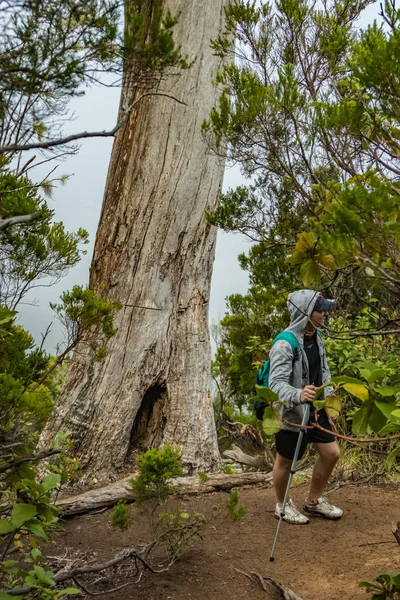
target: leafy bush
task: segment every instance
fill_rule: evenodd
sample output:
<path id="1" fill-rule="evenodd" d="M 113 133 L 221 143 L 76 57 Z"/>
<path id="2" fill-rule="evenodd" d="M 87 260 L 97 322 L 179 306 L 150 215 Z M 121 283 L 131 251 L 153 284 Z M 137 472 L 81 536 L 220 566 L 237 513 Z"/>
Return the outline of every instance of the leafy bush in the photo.
<path id="1" fill-rule="evenodd" d="M 159 449 L 150 448 L 144 455 L 137 457 L 137 464 L 139 468 L 139 475 L 130 482 L 135 494 L 136 502 L 140 504 L 148 500 L 152 500 L 158 503 L 165 501 L 172 491 L 170 481 L 182 474 L 183 470 L 181 463 L 181 451 L 166 444 L 163 448 Z"/>
<path id="2" fill-rule="evenodd" d="M 54 448 L 46 454 L 50 456 L 47 463 L 45 476 L 40 474 L 40 468 L 34 456 L 12 461 L 0 465 L 0 541 L 1 556 L 0 569 L 0 581 L 5 592 L 0 593 L 1 600 L 25 597 L 28 592 L 22 592 L 22 588 L 28 587 L 33 597 L 38 600 L 56 600 L 64 596 L 81 593 L 77 588 L 57 588 L 53 573 L 45 569 L 47 560 L 41 548 L 51 540 L 51 535 L 57 528 L 61 511 L 54 503 L 54 499 L 63 483 L 69 479 L 77 467 L 77 463 L 60 453 L 62 447 L 68 446 L 67 435 L 63 435 L 53 446 L 59 445 L 59 449 Z M 8 551 L 12 547 L 17 553 L 16 559 L 8 560 Z M 12 596 L 6 592 L 12 590 Z M 21 588 L 21 594 L 17 593 Z"/>

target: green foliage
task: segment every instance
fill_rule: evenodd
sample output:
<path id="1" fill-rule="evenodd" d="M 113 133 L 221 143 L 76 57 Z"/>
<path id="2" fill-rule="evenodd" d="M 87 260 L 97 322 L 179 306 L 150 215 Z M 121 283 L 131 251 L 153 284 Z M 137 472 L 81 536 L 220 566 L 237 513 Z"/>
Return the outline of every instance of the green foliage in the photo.
<path id="1" fill-rule="evenodd" d="M 197 474 L 201 483 L 206 483 L 209 479 L 208 475 L 204 472 L 199 471 Z"/>
<path id="2" fill-rule="evenodd" d="M 149 73 L 153 80 L 156 73 L 161 72 L 171 66 L 177 66 L 184 69 L 190 66 L 186 58 L 182 56 L 180 47 L 176 46 L 173 37 L 173 31 L 178 19 L 172 15 L 169 10 L 165 11 L 161 1 L 157 0 L 149 5 L 147 0 L 131 0 L 126 3 L 125 12 L 125 19 L 126 23 L 124 39 L 124 54 L 125 68 L 129 70 L 133 69 L 140 78 Z"/>
<path id="3" fill-rule="evenodd" d="M 148 518 L 150 530 L 154 538 L 146 547 L 146 560 L 149 553 L 160 545 L 166 549 L 166 562 L 170 565 L 182 557 L 198 538 L 200 531 L 208 521 L 202 514 L 195 512 L 186 512 L 179 508 L 171 510 L 160 512 L 160 507 L 172 492 L 171 482 L 182 474 L 181 453 L 179 449 L 167 445 L 160 449 L 148 449 L 144 455 L 137 457 L 137 464 L 139 468 L 139 475 L 130 482 L 135 494 L 135 502 L 140 506 L 142 511 Z M 203 473 L 199 473 L 199 477 L 203 482 L 209 478 Z M 159 563 L 160 548 L 158 548 L 157 561 Z"/>
<path id="4" fill-rule="evenodd" d="M 15 310 L 11 318 L 3 326 L 3 336 L 0 342 L 0 438 L 2 445 L 2 451 L 0 456 L 4 458 L 10 453 L 6 450 L 9 444 L 13 447 L 19 443 L 19 452 L 31 450 L 52 409 L 59 392 L 59 383 L 57 383 L 60 373 L 55 371 L 33 392 L 26 391 L 29 385 L 37 381 L 43 376 L 47 369 L 51 359 L 45 352 L 36 348 L 31 335 L 20 326 L 14 323 Z M 0 318 L 5 314 L 11 314 L 7 309 L 0 307 Z"/>
<path id="5" fill-rule="evenodd" d="M 40 284 L 43 278 L 51 278 L 54 282 L 67 273 L 69 269 L 78 263 L 84 251 L 79 247 L 88 243 L 88 233 L 81 228 L 75 233 L 68 233 L 61 222 L 52 222 L 53 213 L 38 192 L 38 187 L 26 176 L 10 171 L 6 160 L 0 158 L 0 191 L 2 199 L 0 206 L 0 221 L 19 216 L 40 213 L 40 218 L 34 221 L 13 225 L 0 230 L 0 256 L 3 267 L 0 273 L 0 304 L 14 310 L 30 289 Z"/>
<path id="6" fill-rule="evenodd" d="M 123 530 L 121 531 L 126 531 L 130 526 L 132 524 L 133 518 L 125 501 L 119 501 L 114 507 L 112 513 L 111 520 L 111 524 L 113 528 L 117 528 Z"/>
<path id="7" fill-rule="evenodd" d="M 0 19 L 1 40 L 0 49 L 0 63 L 2 75 L 0 88 L 2 101 L 0 107 L 3 126 L 8 132 L 3 141 L 19 143 L 50 138 L 52 134 L 49 125 L 56 115 L 65 115 L 70 98 L 84 93 L 82 87 L 100 70 L 114 70 L 118 63 L 121 44 L 118 38 L 118 24 L 120 20 L 120 4 L 112 0 L 89 0 L 83 4 L 76 0 L 30 2 L 9 3 L 1 12 Z"/>
<path id="8" fill-rule="evenodd" d="M 121 308 L 121 304 L 111 301 L 101 300 L 91 289 L 80 286 L 74 286 L 70 292 L 65 292 L 60 296 L 61 304 L 49 304 L 65 327 L 69 335 L 69 339 L 79 339 L 84 331 L 95 326 L 99 327 L 99 330 L 106 340 L 112 337 L 116 332 L 113 325 L 113 320 L 117 311 Z"/>
<path id="9" fill-rule="evenodd" d="M 400 13 L 390 1 L 385 4 L 380 22 L 362 31 L 356 21 L 369 1 L 359 0 L 344 5 L 331 2 L 322 6 L 303 0 L 251 3 L 235 0 L 226 7 L 226 30 L 213 44 L 216 51 L 227 60 L 215 80 L 221 95 L 202 128 L 218 152 L 226 151 L 228 159 L 240 164 L 242 171 L 253 183 L 222 195 L 218 208 L 207 218 L 221 228 L 242 232 L 271 249 L 282 248 L 284 257 L 306 286 L 317 284 L 320 289 L 332 283 L 337 296 L 347 301 L 353 289 L 360 302 L 368 302 L 371 297 L 382 298 L 395 312 L 390 321 L 381 313 L 378 326 L 397 323 L 398 291 L 391 283 L 400 278 L 397 257 L 400 234 L 398 217 L 400 146 L 399 121 L 400 57 L 399 50 Z M 300 220 L 293 228 L 284 218 L 288 214 L 299 214 Z M 293 281 L 286 289 L 298 287 Z"/>
<path id="10" fill-rule="evenodd" d="M 236 474 L 237 473 L 237 469 L 233 466 L 225 463 L 223 465 L 223 469 L 225 473 L 225 474 L 232 475 Z"/>
<path id="11" fill-rule="evenodd" d="M 20 380 L 23 385 L 27 385 L 32 379 L 33 372 L 40 374 L 44 371 L 47 365 L 48 359 L 47 355 L 38 351 L 35 347 L 34 341 L 31 335 L 20 326 L 15 323 L 15 317 L 17 313 L 13 312 L 13 317 L 3 327 L 4 337 L 0 342 L 0 372 L 12 375 L 14 379 Z M 8 309 L 0 306 L 0 318 L 4 315 L 9 313 Z"/>
<path id="12" fill-rule="evenodd" d="M 333 385 L 336 394 L 342 389 L 361 401 L 361 406 L 356 404 L 348 414 L 352 421 L 352 431 L 355 436 L 362 437 L 366 434 L 378 434 L 383 437 L 400 432 L 400 382 L 397 361 L 384 366 L 380 366 L 371 362 L 363 361 L 356 365 L 363 378 L 361 379 L 345 376 L 338 376 L 326 385 Z M 332 416 L 338 416 L 342 409 L 342 402 L 335 396 L 328 396 L 324 401 L 314 400 L 314 406 L 319 409 L 325 407 Z M 387 466 L 389 470 L 396 465 L 396 460 L 400 452 L 400 442 L 390 452 L 387 458 Z"/>
<path id="13" fill-rule="evenodd" d="M 0 340 L 0 437 L 3 458 L 8 456 L 11 448 L 19 445 L 19 451 L 30 451 L 34 446 L 60 393 L 65 371 L 62 363 L 68 352 L 75 346 L 90 327 L 98 326 L 100 330 L 95 349 L 100 356 L 105 354 L 104 344 L 114 334 L 113 319 L 119 307 L 116 303 L 100 300 L 92 291 L 74 287 L 72 292 L 63 294 L 64 304 L 55 306 L 58 315 L 62 318 L 67 330 L 68 348 L 58 357 L 50 357 L 42 349 L 36 348 L 33 339 L 30 334 L 14 322 L 14 313 L 0 306 L 0 317 L 3 322 L 2 328 L 3 334 Z"/>
<path id="14" fill-rule="evenodd" d="M 86 330 L 94 325 L 99 325 L 100 336 L 96 350 L 100 360 L 104 355 L 104 342 L 114 334 L 113 318 L 119 305 L 100 300 L 92 291 L 76 288 L 62 296 L 63 304 L 53 306 L 58 315 L 63 321 L 67 330 L 67 348 L 60 356 L 53 359 L 40 348 L 36 348 L 32 336 L 14 321 L 17 314 L 15 309 L 27 293 L 47 279 L 47 285 L 54 283 L 79 261 L 84 251 L 79 247 L 88 242 L 87 232 L 80 228 L 75 234 L 67 232 L 62 223 L 52 222 L 53 213 L 39 194 L 40 185 L 35 185 L 25 173 L 10 170 L 10 160 L 0 156 L 0 258 L 2 266 L 0 276 L 0 441 L 9 445 L 25 442 L 27 451 L 33 446 L 51 411 L 60 391 L 61 384 L 59 367 L 68 353 L 79 341 Z M 33 214 L 39 217 L 32 221 L 16 223 L 11 220 Z"/>
<path id="15" fill-rule="evenodd" d="M 114 302 L 108 302 L 100 299 L 90 290 L 75 286 L 71 292 L 66 292 L 61 296 L 62 304 L 51 305 L 66 328 L 67 347 L 58 357 L 51 357 L 40 348 L 35 348 L 33 339 L 29 333 L 9 319 L 3 326 L 4 335 L 0 341 L 0 440 L 12 445 L 24 443 L 26 450 L 32 449 L 51 412 L 60 393 L 65 370 L 62 364 L 68 354 L 82 338 L 85 332 L 92 327 L 98 327 L 99 331 L 93 348 L 99 361 L 107 354 L 105 343 L 115 332 L 113 320 L 120 305 Z M 8 310 L 0 307 L 0 317 L 4 314 L 9 314 Z"/>
<path id="16" fill-rule="evenodd" d="M 166 69 L 173 67 L 186 69 L 189 65 L 172 38 L 177 19 L 163 9 L 161 1 L 149 3 L 145 0 L 128 0 L 122 3 L 117 0 L 88 0 L 83 3 L 78 0 L 45 0 L 41 2 L 22 0 L 17 3 L 10 3 L 2 9 L 0 16 L 1 43 L 0 48 L 0 67 L 2 75 L 0 86 L 0 117 L 3 123 L 1 145 L 45 142 L 60 137 L 60 124 L 69 116 L 68 103 L 72 97 L 83 95 L 87 85 L 98 81 L 104 72 L 113 73 L 118 85 L 123 70 L 130 73 L 130 85 L 139 89 L 156 89 Z M 42 183 L 51 191 L 51 181 Z M 123 8 L 125 13 L 125 25 L 122 32 Z"/>
<path id="17" fill-rule="evenodd" d="M 17 313 L 16 311 L 12 311 L 8 309 L 1 307 L 0 310 L 0 339 L 1 343 L 8 335 L 10 335 L 6 328 L 3 326 L 11 322 L 15 319 L 14 318 Z"/>
<path id="18" fill-rule="evenodd" d="M 368 593 L 372 593 L 371 600 L 383 600 L 388 599 L 397 600 L 400 593 L 400 572 L 391 572 L 379 575 L 375 579 L 376 583 L 362 582 L 359 585 L 360 588 L 365 588 Z"/>
<path id="19" fill-rule="evenodd" d="M 10 464 L 8 470 L 1 476 L 0 485 L 1 500 L 0 507 L 0 538 L 6 549 L 12 547 L 17 554 L 14 560 L 8 560 L 4 553 L 0 565 L 0 571 L 4 598 L 13 597 L 26 597 L 17 593 L 20 587 L 33 586 L 35 598 L 39 600 L 55 600 L 64 596 L 80 593 L 76 588 L 56 589 L 52 571 L 46 571 L 46 558 L 41 549 L 43 545 L 51 541 L 51 533 L 57 525 L 62 510 L 54 505 L 54 495 L 58 493 L 60 486 L 71 475 L 71 460 L 62 455 L 51 456 L 48 462 L 45 475 L 40 475 L 38 463 L 32 462 L 23 462 L 17 466 Z M 67 443 L 67 435 L 55 441 L 55 445 L 60 442 L 63 448 Z M 24 541 L 21 541 L 21 532 L 25 533 Z M 13 591 L 13 596 L 7 593 Z"/>
<path id="20" fill-rule="evenodd" d="M 281 427 L 280 421 L 271 405 L 265 409 L 263 417 L 262 427 L 265 434 L 269 436 L 273 435 L 279 431 Z"/>
<path id="21" fill-rule="evenodd" d="M 243 518 L 246 513 L 246 508 L 244 505 L 240 505 L 239 502 L 240 502 L 239 493 L 237 488 L 232 488 L 230 492 L 229 499 L 226 503 L 226 506 L 229 516 L 233 522 L 236 522 Z"/>
<path id="22" fill-rule="evenodd" d="M 181 451 L 168 445 L 159 449 L 151 448 L 143 455 L 137 457 L 137 463 L 139 470 L 139 475 L 132 480 L 130 482 L 135 494 L 135 499 L 137 503 L 142 503 L 154 498 L 157 503 L 165 501 L 172 491 L 170 483 L 171 480 L 181 475 L 183 471 L 181 464 Z"/>

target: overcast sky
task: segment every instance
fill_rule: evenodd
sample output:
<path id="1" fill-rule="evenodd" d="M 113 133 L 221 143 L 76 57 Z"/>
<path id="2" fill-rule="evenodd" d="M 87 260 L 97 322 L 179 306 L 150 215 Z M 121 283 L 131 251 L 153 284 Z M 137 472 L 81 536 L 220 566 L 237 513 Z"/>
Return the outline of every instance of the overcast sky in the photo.
<path id="1" fill-rule="evenodd" d="M 75 285 L 87 283 L 98 221 L 100 214 L 106 177 L 112 145 L 112 138 L 93 138 L 82 141 L 78 154 L 60 163 L 52 178 L 65 173 L 72 176 L 65 187 L 57 187 L 48 203 L 51 208 L 55 210 L 55 221 L 62 221 L 69 232 L 83 226 L 90 234 L 90 243 L 87 247 L 87 256 L 53 287 L 38 288 L 32 291 L 24 304 L 20 306 L 20 323 L 33 334 L 38 344 L 41 340 L 41 335 L 52 320 L 52 329 L 47 339 L 46 348 L 49 352 L 55 352 L 56 345 L 62 341 L 60 328 L 49 306 L 49 302 L 56 302 L 63 291 L 70 289 Z M 243 236 L 219 232 L 218 236 L 211 291 L 210 308 L 210 323 L 218 320 L 223 316 L 225 309 L 225 298 L 233 293 L 246 291 L 248 284 L 248 275 L 240 269 L 237 259 L 238 254 L 249 249 L 249 243 Z M 116 119 L 119 99 L 119 90 L 114 88 L 98 87 L 87 90 L 85 96 L 75 100 L 70 104 L 75 113 L 75 119 L 65 127 L 65 134 L 87 130 L 96 131 L 113 128 Z M 225 170 L 224 189 L 235 186 L 243 182 L 238 168 Z M 36 174 L 36 180 L 40 179 L 47 174 L 43 167 Z M 48 163 L 48 170 L 53 169 L 53 163 Z"/>

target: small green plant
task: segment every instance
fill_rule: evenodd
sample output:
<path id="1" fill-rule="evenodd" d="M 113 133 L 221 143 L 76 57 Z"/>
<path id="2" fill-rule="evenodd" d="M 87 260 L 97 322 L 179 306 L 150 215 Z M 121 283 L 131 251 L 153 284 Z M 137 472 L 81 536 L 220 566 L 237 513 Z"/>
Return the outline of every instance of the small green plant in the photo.
<path id="1" fill-rule="evenodd" d="M 194 512 L 193 513 L 183 512 L 179 509 L 171 512 L 160 513 L 158 517 L 160 530 L 168 549 L 169 555 L 178 559 L 193 545 L 200 535 L 200 531 L 207 522 L 205 516 L 200 513 Z"/>
<path id="2" fill-rule="evenodd" d="M 362 582 L 359 585 L 360 588 L 365 588 L 367 592 L 372 593 L 371 600 L 384 600 L 388 599 L 395 600 L 399 600 L 400 596 L 400 572 L 391 572 L 379 575 L 375 579 L 376 583 Z"/>
<path id="3" fill-rule="evenodd" d="M 151 534 L 153 539 L 143 548 L 143 553 L 149 561 L 152 551 L 157 549 L 157 562 L 159 567 L 160 560 L 169 567 L 182 556 L 193 544 L 199 536 L 201 530 L 209 520 L 201 514 L 196 512 L 190 513 L 177 508 L 160 512 L 160 508 L 167 500 L 173 490 L 171 482 L 182 474 L 181 450 L 167 445 L 160 449 L 149 449 L 144 455 L 137 458 L 139 473 L 136 478 L 130 481 L 135 495 L 136 504 L 140 506 L 141 512 L 147 517 Z M 117 520 L 116 513 L 124 523 L 126 507 L 121 507 L 112 517 Z M 199 472 L 199 476 L 202 481 L 208 480 L 207 474 Z"/>
<path id="4" fill-rule="evenodd" d="M 233 466 L 226 464 L 224 464 L 223 467 L 224 472 L 229 475 L 233 475 L 237 473 L 237 469 Z"/>
<path id="5" fill-rule="evenodd" d="M 204 472 L 199 471 L 197 474 L 199 478 L 201 483 L 206 483 L 209 479 L 208 475 Z"/>
<path id="6" fill-rule="evenodd" d="M 137 458 L 137 464 L 139 468 L 139 475 L 134 479 L 129 482 L 132 487 L 135 494 L 136 503 L 142 504 L 147 501 L 152 500 L 158 503 L 165 501 L 172 491 L 171 484 L 171 480 L 181 475 L 183 471 L 181 463 L 181 458 L 182 454 L 180 450 L 167 445 L 160 449 L 150 448 L 144 455 Z"/>
<path id="7" fill-rule="evenodd" d="M 129 528 L 133 521 L 133 518 L 125 501 L 119 501 L 117 505 L 114 506 L 113 511 L 111 517 L 111 524 L 113 528 L 118 529 L 125 531 Z"/>
<path id="8" fill-rule="evenodd" d="M 233 522 L 239 521 L 246 513 L 246 508 L 244 505 L 240 505 L 239 502 L 240 501 L 238 489 L 233 487 L 230 492 L 229 499 L 225 505 L 227 509 L 229 516 Z"/>

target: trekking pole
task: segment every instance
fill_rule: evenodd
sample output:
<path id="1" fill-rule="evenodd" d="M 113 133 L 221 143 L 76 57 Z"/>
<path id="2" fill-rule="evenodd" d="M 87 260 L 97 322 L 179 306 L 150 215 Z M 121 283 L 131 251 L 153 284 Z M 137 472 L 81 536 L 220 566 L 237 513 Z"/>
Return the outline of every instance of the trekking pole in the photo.
<path id="1" fill-rule="evenodd" d="M 305 427 L 308 423 L 310 411 L 310 404 L 306 402 L 304 411 L 299 434 L 292 463 L 288 481 L 283 503 L 280 511 L 280 515 L 271 552 L 270 558 L 270 562 L 273 562 L 275 558 L 274 555 L 276 545 L 282 520 L 285 515 L 285 508 L 288 500 L 292 478 L 296 471 L 296 465 L 300 449 L 303 436 L 306 431 Z"/>

